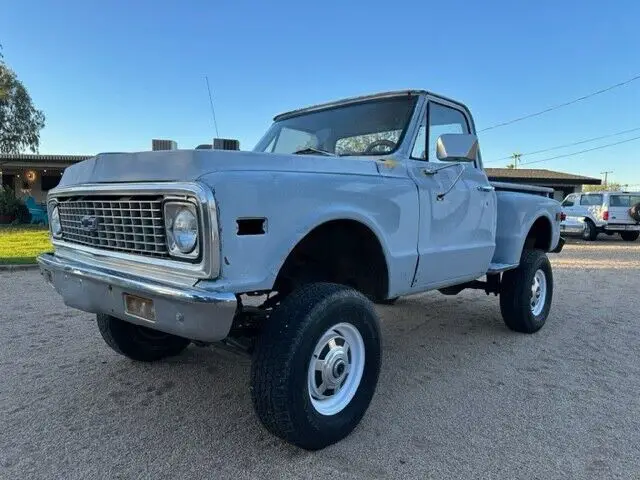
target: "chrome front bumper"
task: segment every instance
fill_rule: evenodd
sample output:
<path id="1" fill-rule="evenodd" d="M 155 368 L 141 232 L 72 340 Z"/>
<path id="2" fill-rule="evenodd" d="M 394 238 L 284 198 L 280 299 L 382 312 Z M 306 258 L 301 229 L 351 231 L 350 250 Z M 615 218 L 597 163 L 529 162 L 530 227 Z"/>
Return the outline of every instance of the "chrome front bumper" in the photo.
<path id="1" fill-rule="evenodd" d="M 232 324 L 237 307 L 237 300 L 233 293 L 207 291 L 196 287 L 177 286 L 163 283 L 84 263 L 61 258 L 53 254 L 41 254 L 37 260 L 42 274 L 62 297 L 65 304 L 86 312 L 107 314 L 131 323 L 180 336 L 185 338 L 207 342 L 219 341 L 227 336 Z M 155 311 L 155 321 L 150 321 L 131 315 L 125 311 L 124 294 L 129 294 L 153 300 Z"/>

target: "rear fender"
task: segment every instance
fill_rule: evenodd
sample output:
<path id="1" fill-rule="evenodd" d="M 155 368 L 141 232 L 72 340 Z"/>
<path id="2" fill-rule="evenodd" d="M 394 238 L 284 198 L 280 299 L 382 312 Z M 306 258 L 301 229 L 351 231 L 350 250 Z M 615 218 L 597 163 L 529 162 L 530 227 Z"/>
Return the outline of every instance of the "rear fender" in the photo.
<path id="1" fill-rule="evenodd" d="M 541 218 L 545 218 L 551 226 L 551 237 L 544 249 L 548 252 L 553 251 L 560 241 L 559 222 L 555 218 L 560 212 L 560 204 L 553 199 L 516 192 L 498 192 L 498 208 L 496 242 L 496 251 L 491 263 L 508 264 L 518 264 L 528 235 L 535 222 Z"/>

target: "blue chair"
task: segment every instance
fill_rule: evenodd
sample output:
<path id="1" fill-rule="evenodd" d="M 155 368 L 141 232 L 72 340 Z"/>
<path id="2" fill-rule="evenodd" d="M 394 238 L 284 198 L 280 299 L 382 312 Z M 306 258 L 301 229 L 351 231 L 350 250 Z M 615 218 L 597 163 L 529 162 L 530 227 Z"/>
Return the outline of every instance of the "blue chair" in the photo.
<path id="1" fill-rule="evenodd" d="M 47 213 L 46 208 L 36 203 L 35 199 L 32 196 L 28 196 L 25 201 L 25 205 L 26 205 L 31 215 L 31 224 L 37 224 L 41 223 L 45 226 L 48 226 L 48 217 Z"/>

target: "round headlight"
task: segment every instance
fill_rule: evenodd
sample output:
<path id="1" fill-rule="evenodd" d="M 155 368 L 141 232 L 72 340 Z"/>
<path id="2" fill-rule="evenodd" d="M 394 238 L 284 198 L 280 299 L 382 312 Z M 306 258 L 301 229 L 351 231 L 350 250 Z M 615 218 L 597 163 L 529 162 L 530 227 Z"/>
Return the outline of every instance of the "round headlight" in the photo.
<path id="1" fill-rule="evenodd" d="M 51 230 L 54 237 L 60 237 L 62 233 L 62 229 L 59 215 L 58 208 L 54 207 L 51 212 L 50 220 Z"/>
<path id="2" fill-rule="evenodd" d="M 198 235 L 197 217 L 189 210 L 183 207 L 174 218 L 172 229 L 173 238 L 177 247 L 182 254 L 187 254 L 193 251 L 197 243 Z"/>

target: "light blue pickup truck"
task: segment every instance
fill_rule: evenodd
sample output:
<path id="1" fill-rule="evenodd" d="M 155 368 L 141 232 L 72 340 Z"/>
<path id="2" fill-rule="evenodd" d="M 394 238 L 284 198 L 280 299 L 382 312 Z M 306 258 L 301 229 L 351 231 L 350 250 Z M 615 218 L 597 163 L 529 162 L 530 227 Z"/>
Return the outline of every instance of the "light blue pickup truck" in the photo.
<path id="1" fill-rule="evenodd" d="M 189 344 L 206 345 L 219 341 L 252 353 L 251 394 L 257 416 L 270 432 L 304 449 L 320 449 L 349 435 L 364 415 L 375 391 L 381 364 L 381 338 L 375 303 L 392 303 L 398 297 L 436 289 L 450 296 L 470 287 L 500 296 L 500 310 L 508 329 L 533 334 L 545 324 L 550 312 L 553 289 L 552 270 L 546 252 L 560 252 L 564 242 L 559 233 L 561 209 L 546 189 L 490 182 L 484 172 L 472 115 L 463 104 L 423 90 L 405 90 L 347 99 L 280 114 L 252 151 L 203 149 L 101 154 L 66 169 L 59 186 L 48 195 L 48 213 L 55 252 L 38 257 L 42 273 L 69 306 L 97 314 L 97 323 L 104 340 L 112 349 L 136 361 L 153 361 L 181 353 Z"/>

